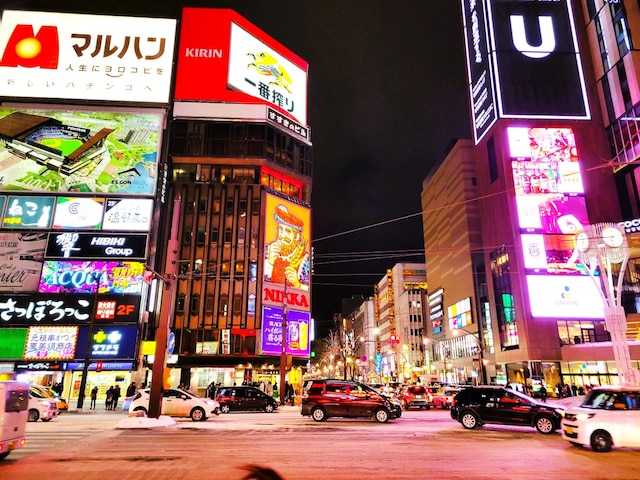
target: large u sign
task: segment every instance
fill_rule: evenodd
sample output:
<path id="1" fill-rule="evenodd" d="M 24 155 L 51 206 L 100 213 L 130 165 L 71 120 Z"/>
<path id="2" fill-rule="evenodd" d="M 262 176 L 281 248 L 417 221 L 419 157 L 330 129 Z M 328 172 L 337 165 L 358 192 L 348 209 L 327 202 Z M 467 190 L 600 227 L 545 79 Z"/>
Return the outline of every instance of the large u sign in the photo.
<path id="1" fill-rule="evenodd" d="M 553 21 L 551 16 L 542 16 L 538 17 L 538 21 L 541 38 L 541 43 L 537 46 L 532 46 L 527 40 L 524 23 L 524 16 L 520 15 L 511 15 L 510 20 L 513 43 L 516 49 L 524 55 L 531 58 L 543 58 L 548 56 L 555 50 L 556 42 L 553 26 Z"/>

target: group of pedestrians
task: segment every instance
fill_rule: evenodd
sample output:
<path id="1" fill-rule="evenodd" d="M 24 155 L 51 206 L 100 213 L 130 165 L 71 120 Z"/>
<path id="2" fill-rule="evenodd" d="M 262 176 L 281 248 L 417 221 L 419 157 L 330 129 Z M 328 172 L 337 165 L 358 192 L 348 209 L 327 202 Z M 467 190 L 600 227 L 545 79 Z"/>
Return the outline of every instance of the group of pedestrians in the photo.
<path id="1" fill-rule="evenodd" d="M 111 386 L 106 390 L 105 399 L 105 410 L 117 410 L 119 400 L 121 396 L 121 386 L 117 384 Z M 90 393 L 90 409 L 96 409 L 96 404 L 99 391 L 98 386 L 94 386 Z M 137 389 L 135 382 L 131 382 L 126 391 L 126 397 L 130 397 L 134 395 Z"/>

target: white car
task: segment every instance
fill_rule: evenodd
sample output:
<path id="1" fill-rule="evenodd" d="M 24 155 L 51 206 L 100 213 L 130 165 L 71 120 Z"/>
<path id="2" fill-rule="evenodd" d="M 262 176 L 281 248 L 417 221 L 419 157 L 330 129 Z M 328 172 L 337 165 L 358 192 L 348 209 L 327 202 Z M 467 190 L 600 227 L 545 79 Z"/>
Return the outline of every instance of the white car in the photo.
<path id="1" fill-rule="evenodd" d="M 58 404 L 56 399 L 38 399 L 29 394 L 28 421 L 31 422 L 36 422 L 40 420 L 47 422 L 57 417 L 59 413 Z"/>
<path id="2" fill-rule="evenodd" d="M 161 415 L 180 417 L 188 417 L 195 421 L 204 421 L 211 416 L 220 414 L 220 404 L 214 400 L 197 396 L 190 392 L 180 389 L 176 389 L 171 388 L 163 391 L 162 396 L 162 400 Z M 134 395 L 129 408 L 129 413 L 142 411 L 147 416 L 150 396 L 150 389 L 144 389 L 139 391 Z"/>
<path id="3" fill-rule="evenodd" d="M 584 402 L 580 406 L 568 407 L 561 422 L 563 438 L 576 446 L 590 446 L 595 452 L 609 452 L 613 446 L 620 447 L 640 447 L 640 387 L 630 386 L 611 386 L 609 387 L 596 387 L 586 395 Z"/>

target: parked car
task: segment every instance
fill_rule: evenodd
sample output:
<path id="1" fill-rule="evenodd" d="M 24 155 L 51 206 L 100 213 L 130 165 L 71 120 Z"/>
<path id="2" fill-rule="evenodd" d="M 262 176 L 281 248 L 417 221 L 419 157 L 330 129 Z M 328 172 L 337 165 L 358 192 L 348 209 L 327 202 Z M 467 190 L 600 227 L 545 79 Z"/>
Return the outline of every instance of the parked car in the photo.
<path id="1" fill-rule="evenodd" d="M 426 410 L 430 410 L 430 401 L 428 391 L 423 385 L 412 385 L 402 389 L 400 396 L 400 400 L 403 407 L 407 410 L 412 407 L 423 408 Z"/>
<path id="2" fill-rule="evenodd" d="M 45 399 L 37 398 L 30 394 L 29 397 L 29 403 L 28 422 L 36 422 L 41 419 L 44 422 L 48 422 L 57 417 L 59 413 L 56 399 Z"/>
<path id="3" fill-rule="evenodd" d="M 309 416 L 318 422 L 324 421 L 332 417 L 345 417 L 349 418 L 366 417 L 372 418 L 381 423 L 387 422 L 390 418 L 398 418 L 397 406 L 392 405 L 388 397 L 379 393 L 369 386 L 353 381 L 330 379 L 310 380 L 305 383 L 302 399 L 301 412 L 302 416 Z"/>
<path id="4" fill-rule="evenodd" d="M 462 387 L 445 386 L 440 388 L 433 396 L 432 400 L 432 404 L 436 407 L 445 409 L 449 409 L 453 402 L 454 397 L 462 390 Z"/>
<path id="5" fill-rule="evenodd" d="M 486 423 L 510 425 L 523 425 L 535 427 L 540 433 L 549 434 L 554 432 L 560 427 L 562 406 L 549 403 L 543 403 L 521 393 L 499 386 L 476 386 L 462 389 L 454 398 L 450 413 L 452 418 L 461 423 L 466 429 L 473 429 L 481 426 Z"/>
<path id="6" fill-rule="evenodd" d="M 611 387 L 596 387 L 589 392 L 580 406 L 570 406 L 565 412 L 562 422 L 562 437 L 573 445 L 578 446 L 590 446 L 594 452 L 609 452 L 613 446 L 620 447 L 640 447 L 640 387 L 609 386 Z"/>
<path id="7" fill-rule="evenodd" d="M 180 417 L 188 417 L 195 421 L 204 421 L 212 415 L 219 415 L 220 411 L 220 406 L 218 402 L 214 400 L 200 397 L 190 392 L 180 389 L 169 388 L 162 392 L 162 396 L 161 415 Z M 146 415 L 148 412 L 150 396 L 150 388 L 138 390 L 134 397 L 129 408 L 129 412 L 137 412 L 142 411 Z"/>
<path id="8" fill-rule="evenodd" d="M 42 399 L 55 400 L 57 404 L 59 412 L 62 411 L 68 411 L 69 407 L 67 400 L 61 397 L 54 394 L 49 388 L 39 385 L 31 384 L 29 388 L 31 395 L 38 399 Z"/>
<path id="9" fill-rule="evenodd" d="M 278 408 L 278 401 L 273 397 L 252 386 L 235 386 L 231 387 L 220 387 L 217 394 L 216 399 L 220 406 L 221 413 L 229 413 L 231 410 L 238 411 L 261 410 L 265 412 L 270 413 Z"/>

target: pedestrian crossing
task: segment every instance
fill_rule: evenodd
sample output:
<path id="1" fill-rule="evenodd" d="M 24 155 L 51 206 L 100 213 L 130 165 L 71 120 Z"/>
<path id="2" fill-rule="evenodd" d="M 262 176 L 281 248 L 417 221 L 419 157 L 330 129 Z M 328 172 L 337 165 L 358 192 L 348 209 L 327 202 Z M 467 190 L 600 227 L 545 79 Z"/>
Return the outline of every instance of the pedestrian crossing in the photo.
<path id="1" fill-rule="evenodd" d="M 48 431 L 36 432 L 27 432 L 26 437 L 26 442 L 25 447 L 12 451 L 5 461 L 15 461 L 44 451 L 49 452 L 64 448 L 65 444 L 70 443 L 74 445 L 79 441 L 88 435 L 95 434 L 95 430 L 86 430 L 77 431 L 64 431 L 52 432 Z"/>

